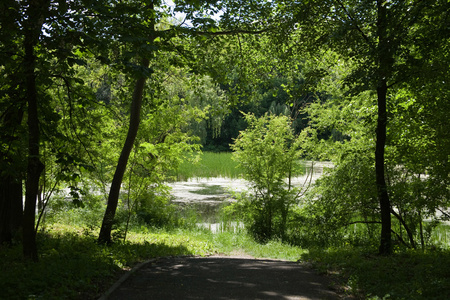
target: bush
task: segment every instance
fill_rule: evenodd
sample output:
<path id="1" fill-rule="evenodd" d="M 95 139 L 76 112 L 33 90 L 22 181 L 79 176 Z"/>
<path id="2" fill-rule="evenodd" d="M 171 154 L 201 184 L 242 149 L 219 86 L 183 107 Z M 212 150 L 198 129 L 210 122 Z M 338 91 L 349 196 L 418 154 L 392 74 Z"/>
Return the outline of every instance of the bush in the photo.
<path id="1" fill-rule="evenodd" d="M 246 214 L 245 218 L 247 228 L 257 241 L 265 242 L 275 237 L 285 239 L 286 227 L 289 213 L 299 192 L 286 183 L 286 178 L 290 178 L 294 170 L 298 170 L 299 159 L 302 154 L 301 147 L 303 137 L 294 135 L 291 120 L 285 116 L 265 115 L 259 119 L 250 114 L 246 114 L 245 119 L 249 123 L 249 127 L 241 133 L 232 146 L 234 158 L 239 164 L 244 173 L 243 177 L 251 183 L 253 192 L 251 196 L 242 197 L 240 205 L 242 210 Z"/>
<path id="2" fill-rule="evenodd" d="M 158 194 L 150 190 L 148 190 L 141 194 L 137 200 L 136 215 L 138 223 L 143 223 L 148 226 L 159 228 L 190 227 L 194 225 L 197 217 L 190 211 L 185 211 L 184 215 L 176 205 L 171 203 L 168 195 L 162 194 Z"/>
<path id="3" fill-rule="evenodd" d="M 82 206 L 74 204 L 72 200 L 68 198 L 63 194 L 58 194 L 51 198 L 45 212 L 42 224 L 44 228 L 47 224 L 58 223 L 65 223 L 75 225 L 91 227 L 99 227 L 105 208 L 104 200 L 103 196 L 91 194 L 84 195 L 82 201 L 83 205 Z"/>

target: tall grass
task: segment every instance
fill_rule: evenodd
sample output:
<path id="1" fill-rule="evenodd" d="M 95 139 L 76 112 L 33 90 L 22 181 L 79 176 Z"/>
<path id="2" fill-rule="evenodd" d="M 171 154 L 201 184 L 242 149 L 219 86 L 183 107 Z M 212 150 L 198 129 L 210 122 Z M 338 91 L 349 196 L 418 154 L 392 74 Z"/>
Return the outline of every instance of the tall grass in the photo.
<path id="1" fill-rule="evenodd" d="M 181 164 L 177 172 L 177 180 L 181 181 L 186 180 L 193 178 L 205 178 L 220 177 L 237 178 L 241 176 L 242 170 L 238 168 L 238 163 L 232 159 L 232 152 L 222 152 L 218 153 L 212 152 L 203 152 L 200 157 L 200 159 L 197 163 L 185 162 Z"/>
<path id="2" fill-rule="evenodd" d="M 432 244 L 436 245 L 440 248 L 445 249 L 450 249 L 450 225 L 446 224 L 440 224 L 435 228 L 433 230 L 431 236 L 431 240 Z"/>
<path id="3" fill-rule="evenodd" d="M 232 159 L 232 152 L 203 152 L 200 156 L 200 160 L 196 163 L 194 163 L 187 161 L 181 164 L 177 171 L 176 177 L 179 182 L 193 178 L 210 178 L 217 177 L 238 178 L 242 176 L 243 170 L 239 168 L 238 163 Z M 292 176 L 300 175 L 305 173 L 305 167 L 302 162 L 293 172 Z"/>

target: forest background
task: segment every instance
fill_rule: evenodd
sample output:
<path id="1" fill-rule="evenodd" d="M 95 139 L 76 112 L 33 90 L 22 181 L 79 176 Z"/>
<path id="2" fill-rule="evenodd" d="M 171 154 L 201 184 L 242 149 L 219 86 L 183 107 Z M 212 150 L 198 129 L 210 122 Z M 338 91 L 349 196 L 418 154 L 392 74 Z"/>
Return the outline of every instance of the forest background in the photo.
<path id="1" fill-rule="evenodd" d="M 0 241 L 5 254 L 21 251 L 26 262 L 36 262 L 57 248 L 39 252 L 38 237 L 50 241 L 57 234 L 47 229 L 68 221 L 77 207 L 84 220 L 80 226 L 87 235 L 95 235 L 99 246 L 123 240 L 129 226 L 159 227 L 188 225 L 185 218 L 178 218 L 169 203 L 167 182 L 172 181 L 181 162 L 197 161 L 199 150 L 233 152 L 252 188 L 249 194 L 239 196 L 237 204 L 228 209 L 228 214 L 244 221 L 249 235 L 262 244 L 275 240 L 307 249 L 349 246 L 360 247 L 385 255 L 417 249 L 423 250 L 446 248 L 432 239 L 432 234 L 449 219 L 450 169 L 449 102 L 450 29 L 448 1 L 331 1 L 174 1 L 173 5 L 160 1 L 68 1 L 34 0 L 19 2 L 10 0 L 0 3 L 0 82 L 1 141 L 0 180 Z M 285 181 L 300 159 L 332 161 L 334 167 L 307 192 L 295 190 Z M 431 291 L 442 289 L 445 282 L 439 281 Z M 449 260 L 443 249 L 440 258 Z"/>

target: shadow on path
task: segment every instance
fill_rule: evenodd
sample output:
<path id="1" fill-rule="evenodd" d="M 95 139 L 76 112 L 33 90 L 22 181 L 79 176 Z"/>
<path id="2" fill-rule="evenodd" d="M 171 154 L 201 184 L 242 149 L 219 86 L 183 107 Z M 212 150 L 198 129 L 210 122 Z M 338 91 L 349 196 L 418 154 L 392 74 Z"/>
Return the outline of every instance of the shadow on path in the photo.
<path id="1" fill-rule="evenodd" d="M 339 299 L 338 295 L 330 289 L 331 283 L 326 277 L 317 274 L 307 267 L 298 263 L 288 261 L 213 256 L 204 258 L 198 257 L 188 257 L 164 258 L 143 264 L 102 299 L 125 299 L 129 300 L 144 299 Z"/>

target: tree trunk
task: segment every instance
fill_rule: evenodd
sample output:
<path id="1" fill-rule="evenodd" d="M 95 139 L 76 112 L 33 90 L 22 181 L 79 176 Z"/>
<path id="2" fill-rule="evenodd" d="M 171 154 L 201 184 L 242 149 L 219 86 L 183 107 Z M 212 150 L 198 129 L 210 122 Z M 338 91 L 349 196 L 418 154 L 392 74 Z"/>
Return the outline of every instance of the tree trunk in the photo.
<path id="1" fill-rule="evenodd" d="M 98 239 L 98 243 L 102 244 L 111 242 L 111 233 L 118 202 L 121 185 L 131 151 L 139 128 L 143 94 L 146 78 L 143 74 L 137 81 L 135 85 L 131 107 L 129 128 L 127 134 L 126 140 L 120 155 L 109 193 L 107 205 Z M 148 67 L 149 63 L 149 59 L 144 59 L 141 65 L 144 67 Z"/>
<path id="2" fill-rule="evenodd" d="M 380 254 L 387 255 L 392 252 L 391 237 L 391 209 L 390 200 L 387 191 L 387 187 L 385 179 L 384 154 L 384 150 L 386 142 L 386 123 L 387 119 L 386 106 L 386 99 L 387 91 L 386 82 L 384 81 L 381 86 L 377 88 L 378 102 L 378 117 L 376 134 L 377 138 L 376 143 L 375 160 L 376 178 L 377 192 L 381 213 L 381 220 L 382 224 L 380 244 L 379 250 Z"/>
<path id="3" fill-rule="evenodd" d="M 1 152 L 0 164 L 2 171 L 0 175 L 0 244 L 11 244 L 15 235 L 20 229 L 22 225 L 23 203 L 23 193 L 22 188 L 23 176 L 25 172 L 22 168 L 22 163 L 24 159 L 20 150 L 22 147 L 20 135 L 18 131 L 23 119 L 24 111 L 24 106 L 22 101 L 16 101 L 17 106 L 13 108 L 13 104 L 6 112 L 3 116 L 3 123 L 0 129 L 2 132 L 1 138 L 2 142 L 10 146 L 4 151 Z"/>
<path id="4" fill-rule="evenodd" d="M 144 89 L 147 78 L 145 74 L 141 74 L 135 84 L 130 114 L 130 121 L 126 139 L 120 155 L 109 193 L 107 205 L 98 239 L 99 244 L 111 243 L 111 233 L 118 202 L 121 185 L 128 161 L 129 156 L 133 147 L 134 142 L 138 132 L 140 121 L 140 116 Z M 152 15 L 149 21 L 149 30 L 150 32 L 149 41 L 153 43 L 155 36 L 155 21 L 153 0 L 145 8 L 151 11 Z M 146 69 L 149 65 L 150 59 L 144 58 L 140 64 Z"/>
<path id="5" fill-rule="evenodd" d="M 25 55 L 24 59 L 25 81 L 26 96 L 28 105 L 28 152 L 27 169 L 26 188 L 25 205 L 23 219 L 23 252 L 24 258 L 36 261 L 38 260 L 36 240 L 35 224 L 36 202 L 39 186 L 39 179 L 44 167 L 40 159 L 40 136 L 38 112 L 38 97 L 37 93 L 35 68 L 36 60 L 34 49 L 38 42 L 38 39 L 41 32 L 43 21 L 43 12 L 48 9 L 48 1 L 30 1 L 27 12 L 28 16 L 27 25 L 24 35 L 24 45 Z"/>
<path id="6" fill-rule="evenodd" d="M 11 176 L 1 177 L 0 188 L 0 244 L 11 244 L 16 233 L 22 225 L 22 215 L 23 211 L 22 196 L 22 184 L 21 180 L 17 180 Z"/>
<path id="7" fill-rule="evenodd" d="M 36 203 L 40 174 L 43 168 L 39 158 L 39 125 L 37 103 L 37 95 L 34 70 L 35 57 L 33 52 L 34 44 L 25 37 L 25 63 L 27 67 L 26 81 L 27 89 L 28 115 L 28 131 L 29 135 L 28 142 L 28 155 L 27 170 L 26 189 L 25 206 L 23 218 L 23 251 L 24 257 L 36 261 L 38 260 L 36 243 L 35 238 L 35 217 Z"/>
<path id="8" fill-rule="evenodd" d="M 388 255 L 392 253 L 391 232 L 391 207 L 385 177 L 385 159 L 384 159 L 386 139 L 387 115 L 387 110 L 386 106 L 387 100 L 387 78 L 389 73 L 391 60 L 386 28 L 387 26 L 387 13 L 384 0 L 377 0 L 378 14 L 378 20 L 377 24 L 379 41 L 378 50 L 378 58 L 379 82 L 377 88 L 377 95 L 378 115 L 376 133 L 375 169 L 376 173 L 376 179 L 377 193 L 381 214 L 381 223 L 382 225 L 380 241 L 379 253 L 383 255 Z"/>

